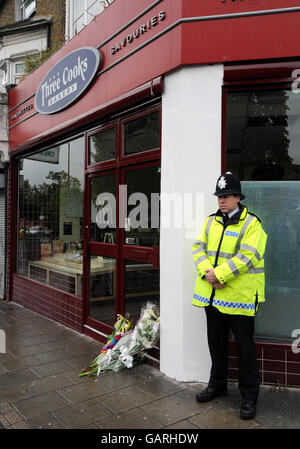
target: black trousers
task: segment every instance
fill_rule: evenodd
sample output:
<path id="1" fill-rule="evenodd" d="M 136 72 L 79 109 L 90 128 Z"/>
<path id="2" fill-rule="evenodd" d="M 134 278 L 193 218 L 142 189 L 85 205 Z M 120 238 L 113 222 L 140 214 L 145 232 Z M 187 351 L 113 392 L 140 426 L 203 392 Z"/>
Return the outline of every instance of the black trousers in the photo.
<path id="1" fill-rule="evenodd" d="M 241 395 L 243 399 L 252 400 L 256 403 L 258 398 L 260 382 L 257 363 L 255 342 L 253 338 L 254 330 L 254 317 L 239 315 L 232 315 L 221 313 L 215 307 L 211 306 L 206 307 L 208 342 L 212 363 L 210 378 L 208 386 L 215 389 L 222 389 L 227 387 L 228 349 L 229 329 L 233 333 L 237 346 L 239 366 L 239 379 L 238 384 Z"/>

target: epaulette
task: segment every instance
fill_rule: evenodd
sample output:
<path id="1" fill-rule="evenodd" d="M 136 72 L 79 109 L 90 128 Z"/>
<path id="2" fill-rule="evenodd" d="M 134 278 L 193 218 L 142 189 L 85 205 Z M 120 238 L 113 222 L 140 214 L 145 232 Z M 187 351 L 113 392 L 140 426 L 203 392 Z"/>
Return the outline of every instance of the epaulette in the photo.
<path id="1" fill-rule="evenodd" d="M 216 216 L 216 213 L 213 213 L 209 215 L 209 217 Z"/>
<path id="2" fill-rule="evenodd" d="M 261 221 L 261 220 L 257 215 L 252 212 L 248 211 L 249 214 L 256 217 L 257 218 L 260 223 Z"/>

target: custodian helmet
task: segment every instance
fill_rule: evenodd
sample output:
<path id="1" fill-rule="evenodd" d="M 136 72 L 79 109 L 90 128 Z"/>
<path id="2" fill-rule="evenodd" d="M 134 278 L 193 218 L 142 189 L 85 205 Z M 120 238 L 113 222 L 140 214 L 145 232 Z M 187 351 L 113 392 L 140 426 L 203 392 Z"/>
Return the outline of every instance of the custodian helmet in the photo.
<path id="1" fill-rule="evenodd" d="M 218 196 L 229 195 L 239 195 L 241 199 L 241 200 L 245 198 L 241 191 L 241 184 L 239 180 L 230 172 L 226 172 L 226 173 L 220 176 L 217 181 L 216 188 L 214 195 Z"/>

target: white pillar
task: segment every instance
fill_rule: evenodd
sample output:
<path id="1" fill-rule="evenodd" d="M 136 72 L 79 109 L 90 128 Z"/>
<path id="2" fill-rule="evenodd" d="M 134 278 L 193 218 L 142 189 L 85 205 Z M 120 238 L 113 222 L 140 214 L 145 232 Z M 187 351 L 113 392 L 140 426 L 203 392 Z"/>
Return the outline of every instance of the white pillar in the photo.
<path id="1" fill-rule="evenodd" d="M 205 313 L 203 309 L 191 305 L 196 275 L 196 269 L 191 255 L 193 240 L 195 240 L 205 217 L 217 209 L 217 201 L 213 194 L 217 178 L 220 174 L 221 166 L 221 108 L 223 73 L 223 65 L 187 66 L 165 76 L 165 87 L 162 99 L 162 124 L 161 217 L 160 261 L 161 271 L 161 297 L 160 301 L 161 317 L 160 370 L 171 377 L 181 381 L 196 381 L 207 382 L 211 363 L 207 345 Z M 195 199 L 198 193 L 198 222 L 192 226 L 187 222 L 187 212 L 184 208 L 190 195 Z M 177 221 L 168 218 L 170 197 L 177 193 Z M 183 223 L 180 225 L 180 197 L 183 205 Z"/>

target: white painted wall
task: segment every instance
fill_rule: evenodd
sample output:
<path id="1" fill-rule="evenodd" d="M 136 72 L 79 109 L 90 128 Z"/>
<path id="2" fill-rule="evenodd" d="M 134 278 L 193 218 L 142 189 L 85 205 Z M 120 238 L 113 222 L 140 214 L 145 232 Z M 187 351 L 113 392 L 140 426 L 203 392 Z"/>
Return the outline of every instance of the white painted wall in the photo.
<path id="1" fill-rule="evenodd" d="M 191 305 L 196 273 L 196 269 L 191 255 L 193 240 L 195 240 L 205 217 L 217 209 L 217 200 L 213 194 L 216 182 L 221 170 L 221 88 L 223 80 L 223 65 L 183 67 L 165 76 L 165 87 L 162 99 L 162 159 L 161 182 L 162 199 L 161 206 L 161 237 L 160 241 L 161 291 L 160 307 L 161 313 L 160 368 L 164 374 L 181 381 L 194 381 L 207 382 L 209 377 L 210 363 L 206 333 L 206 319 L 204 310 Z M 179 198 L 188 193 L 193 194 L 194 199 L 198 193 L 198 222 L 191 226 L 184 219 L 182 224 L 171 221 L 171 226 L 165 226 L 169 217 L 168 196 L 177 192 Z M 184 217 L 188 217 L 185 210 Z"/>
<path id="2" fill-rule="evenodd" d="M 0 59 L 3 60 L 17 57 L 22 56 L 29 54 L 29 55 L 40 52 L 47 49 L 47 31 L 44 27 L 43 29 L 34 31 L 21 33 L 17 33 L 9 35 L 3 37 L 3 45 L 0 50 Z"/>

